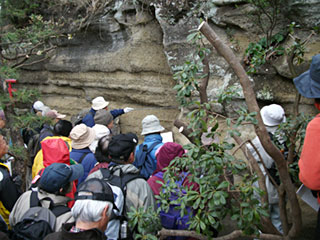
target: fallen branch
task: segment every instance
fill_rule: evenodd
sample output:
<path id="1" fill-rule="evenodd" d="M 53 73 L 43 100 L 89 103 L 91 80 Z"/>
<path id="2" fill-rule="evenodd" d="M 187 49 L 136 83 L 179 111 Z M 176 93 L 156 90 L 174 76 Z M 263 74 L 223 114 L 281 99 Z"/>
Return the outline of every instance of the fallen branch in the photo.
<path id="1" fill-rule="evenodd" d="M 230 240 L 237 239 L 240 237 L 245 237 L 251 239 L 258 239 L 256 238 L 263 240 L 283 240 L 284 238 L 280 236 L 272 234 L 267 234 L 261 233 L 259 236 L 255 235 L 245 235 L 242 230 L 235 230 L 229 234 L 219 237 L 214 238 L 214 240 Z M 201 240 L 207 240 L 208 238 L 204 236 L 193 231 L 183 230 L 171 230 L 163 228 L 158 232 L 159 239 L 161 240 L 167 238 L 165 237 L 173 236 L 177 236 L 182 237 L 182 236 L 195 238 Z"/>

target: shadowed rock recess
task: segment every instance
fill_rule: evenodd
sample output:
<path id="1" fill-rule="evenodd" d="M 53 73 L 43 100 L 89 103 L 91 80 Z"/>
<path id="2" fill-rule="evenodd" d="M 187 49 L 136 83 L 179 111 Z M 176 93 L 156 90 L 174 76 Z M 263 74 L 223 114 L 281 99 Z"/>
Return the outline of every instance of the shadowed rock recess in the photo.
<path id="1" fill-rule="evenodd" d="M 121 116 L 120 120 L 121 132 L 131 131 L 140 134 L 141 130 L 141 121 L 146 114 L 154 114 L 158 116 L 161 122 L 167 130 L 172 130 L 173 122 L 179 114 L 178 104 L 173 87 L 175 83 L 172 74 L 175 67 L 182 64 L 194 49 L 186 39 L 190 29 L 196 29 L 200 23 L 199 18 L 191 17 L 183 17 L 170 24 L 161 7 L 142 8 L 137 5 L 127 4 L 131 1 L 117 1 L 117 11 L 110 13 L 70 40 L 61 44 L 47 61 L 24 68 L 18 83 L 31 88 L 38 88 L 42 94 L 42 100 L 48 105 L 70 116 L 89 106 L 92 99 L 100 95 L 110 102 L 110 109 L 131 106 L 137 110 Z M 220 38 L 230 46 L 241 60 L 249 43 L 258 40 L 263 36 L 252 20 L 248 17 L 252 7 L 238 0 L 215 0 L 210 8 L 202 10 L 208 12 L 208 21 L 213 29 L 219 34 Z M 258 72 L 251 77 L 260 102 L 272 102 L 281 103 L 289 113 L 296 91 L 292 83 L 292 77 L 287 66 L 284 55 L 275 61 L 260 68 Z M 211 49 L 210 60 L 210 79 L 208 87 L 208 95 L 210 99 L 216 99 L 218 90 L 232 85 L 240 86 L 237 78 L 224 59 Z M 297 1 L 292 1 L 288 11 L 293 15 L 292 19 L 300 22 L 303 27 L 297 34 L 306 36 L 313 27 L 319 25 L 320 2 L 313 0 L 309 0 L 302 4 Z M 307 69 L 310 60 L 313 55 L 319 52 L 320 46 L 319 35 L 312 37 L 306 48 L 306 63 L 298 69 L 302 72 Z M 302 99 L 304 112 L 313 113 L 313 108 L 306 99 Z M 203 41 L 211 48 L 209 42 Z"/>

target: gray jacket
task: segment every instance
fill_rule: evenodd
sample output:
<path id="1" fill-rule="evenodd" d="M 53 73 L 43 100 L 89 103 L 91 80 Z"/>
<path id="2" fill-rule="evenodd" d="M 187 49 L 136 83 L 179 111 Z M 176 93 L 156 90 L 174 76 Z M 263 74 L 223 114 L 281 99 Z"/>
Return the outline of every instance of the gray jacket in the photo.
<path id="1" fill-rule="evenodd" d="M 149 206 L 152 206 L 154 210 L 155 208 L 155 202 L 153 193 L 151 189 L 146 180 L 142 178 L 138 178 L 131 181 L 127 184 L 126 199 L 126 212 L 129 212 L 131 207 L 132 206 L 137 209 L 140 207 L 143 207 L 145 211 Z M 115 170 L 114 174 L 118 176 L 120 175 L 120 169 L 122 170 L 124 174 L 129 174 L 130 173 L 132 174 L 139 173 L 139 171 L 136 167 L 131 164 L 128 164 L 124 165 L 118 165 L 114 166 L 114 170 Z M 100 169 L 99 169 L 88 176 L 86 180 L 90 179 L 91 178 L 97 178 L 102 179 L 103 177 L 102 173 L 101 173 Z"/>
<path id="2" fill-rule="evenodd" d="M 269 204 L 276 204 L 279 202 L 279 198 L 278 193 L 276 188 L 272 183 L 268 176 L 264 167 L 260 159 L 258 154 L 251 145 L 252 144 L 247 144 L 247 146 L 249 150 L 258 163 L 259 166 L 262 172 L 265 177 L 265 182 L 267 190 Z M 266 167 L 269 168 L 271 167 L 274 161 L 268 154 L 263 147 L 258 137 L 256 136 L 252 141 L 253 145 L 257 148 L 257 150 L 260 154 L 263 161 Z M 258 182 L 255 182 L 254 185 L 255 187 L 259 188 Z M 256 196 L 259 198 L 258 193 Z"/>
<path id="3" fill-rule="evenodd" d="M 15 204 L 10 214 L 9 221 L 11 227 L 15 226 L 21 220 L 23 216 L 30 207 L 30 204 L 31 190 L 28 191 L 22 194 Z M 67 202 L 70 201 L 70 198 L 49 193 L 46 192 L 42 190 L 38 190 L 38 196 L 39 200 L 41 203 L 42 207 L 49 208 L 50 202 L 50 201 L 42 199 L 47 198 L 53 199 L 52 200 L 55 205 L 62 205 L 67 206 Z M 71 214 L 71 212 L 69 211 L 59 216 L 56 220 L 55 229 L 53 230 L 58 231 L 60 231 L 62 224 L 69 222 L 73 222 L 75 221 Z"/>

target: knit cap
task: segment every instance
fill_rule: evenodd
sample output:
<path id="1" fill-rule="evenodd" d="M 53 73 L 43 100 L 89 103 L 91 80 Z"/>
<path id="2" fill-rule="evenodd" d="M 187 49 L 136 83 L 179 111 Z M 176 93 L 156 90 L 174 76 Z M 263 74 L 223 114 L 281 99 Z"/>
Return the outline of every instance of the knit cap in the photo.
<path id="1" fill-rule="evenodd" d="M 111 113 L 109 113 L 111 112 L 104 109 L 102 109 L 97 111 L 94 117 L 95 124 L 100 124 L 106 126 L 107 126 L 113 121 L 113 117 Z"/>

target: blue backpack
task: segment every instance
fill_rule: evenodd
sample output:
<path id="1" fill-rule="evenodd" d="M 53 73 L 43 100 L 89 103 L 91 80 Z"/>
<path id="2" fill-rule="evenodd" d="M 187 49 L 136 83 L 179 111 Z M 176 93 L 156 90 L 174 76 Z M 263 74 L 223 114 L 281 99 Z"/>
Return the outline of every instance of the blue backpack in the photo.
<path id="1" fill-rule="evenodd" d="M 171 204 L 168 212 L 166 212 L 162 210 L 160 211 L 160 215 L 161 223 L 164 228 L 168 229 L 187 230 L 189 226 L 188 222 L 193 216 L 193 212 L 191 207 L 186 207 L 187 211 L 187 215 L 186 213 L 183 217 L 180 215 L 181 208 L 181 204 Z M 169 199 L 171 201 L 178 199 L 178 197 L 177 193 L 182 187 L 182 185 L 184 181 L 188 175 L 188 173 L 184 172 L 182 172 L 180 180 L 175 182 L 177 186 L 176 192 L 171 192 L 171 195 Z M 166 239 L 173 240 L 183 240 L 189 238 L 187 237 L 170 237 Z M 158 172 L 153 176 L 157 176 L 159 178 L 163 179 L 163 172 Z M 160 207 L 160 203 L 158 203 L 158 207 Z M 185 193 L 184 189 L 181 191 Z"/>
<path id="2" fill-rule="evenodd" d="M 156 146 L 162 143 L 163 142 L 155 142 L 148 148 L 148 144 L 140 145 L 135 157 L 135 160 L 133 164 L 135 166 L 139 169 L 140 169 L 140 175 L 146 179 L 148 179 L 156 169 L 156 163 L 150 155 L 150 153 L 154 148 Z"/>

